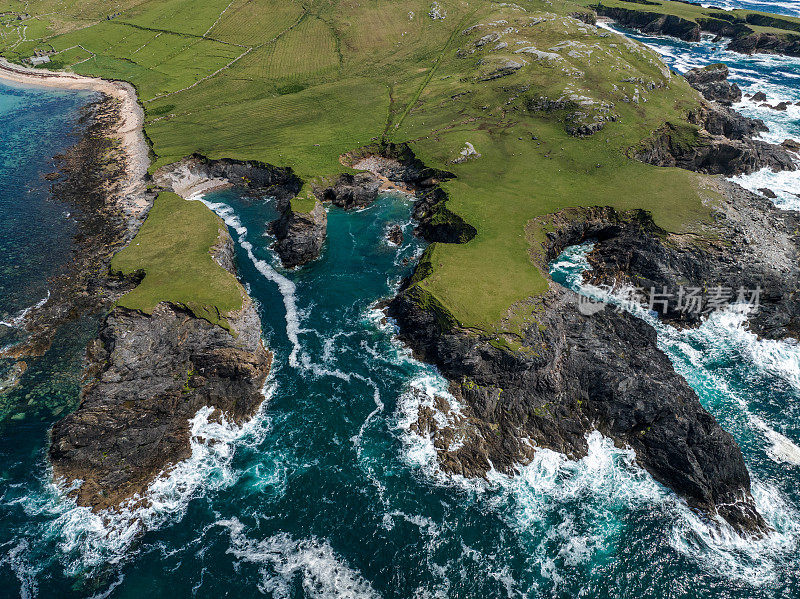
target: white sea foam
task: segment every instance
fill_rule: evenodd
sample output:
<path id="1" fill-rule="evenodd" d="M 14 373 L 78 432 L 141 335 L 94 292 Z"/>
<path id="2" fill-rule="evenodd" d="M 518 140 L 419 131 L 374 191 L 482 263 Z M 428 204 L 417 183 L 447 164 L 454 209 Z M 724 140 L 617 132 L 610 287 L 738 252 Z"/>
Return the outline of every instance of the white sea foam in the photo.
<path id="1" fill-rule="evenodd" d="M 634 303 L 626 301 L 628 295 L 581 284 L 581 275 L 573 271 L 567 282 L 590 296 L 620 305 L 651 324 L 658 331 L 659 347 L 671 357 L 676 368 L 701 394 L 708 389 L 730 401 L 731 405 L 741 413 L 750 430 L 762 435 L 765 454 L 777 461 L 792 463 L 800 455 L 798 446 L 753 413 L 745 397 L 732 390 L 723 373 L 707 367 L 707 361 L 746 362 L 749 368 L 760 371 L 766 379 L 780 378 L 787 389 L 800 390 L 800 349 L 793 343 L 760 340 L 744 327 L 749 309 L 741 305 L 713 314 L 698 328 L 681 331 L 662 323 L 651 313 Z M 763 539 L 757 540 L 739 534 L 721 519 L 711 522 L 695 513 L 673 495 L 664 493 L 661 499 L 652 496 L 654 503 L 666 506 L 674 516 L 670 544 L 709 570 L 722 573 L 754 586 L 768 585 L 781 577 L 800 543 L 800 524 L 796 507 L 783 498 L 777 489 L 754 480 L 753 495 L 758 510 L 774 530 Z M 554 268 L 588 269 L 586 257 L 593 245 L 586 244 L 568 249 Z"/>
<path id="2" fill-rule="evenodd" d="M 29 544 L 27 540 L 23 539 L 18 542 L 0 558 L 0 565 L 6 564 L 14 573 L 18 580 L 20 585 L 19 594 L 20 599 L 32 599 L 38 596 L 38 586 L 36 578 L 37 569 L 33 567 L 26 555 L 29 550 Z"/>
<path id="3" fill-rule="evenodd" d="M 18 328 L 23 325 L 28 314 L 33 310 L 41 308 L 50 298 L 50 291 L 48 290 L 45 297 L 34 305 L 24 308 L 15 315 L 5 320 L 0 320 L 0 325 L 12 328 Z"/>
<path id="4" fill-rule="evenodd" d="M 119 563 L 127 558 L 130 546 L 142 531 L 156 529 L 168 522 L 179 521 L 184 516 L 190 500 L 199 494 L 228 487 L 236 482 L 241 473 L 232 468 L 231 463 L 237 446 L 255 447 L 263 441 L 270 427 L 265 408 L 274 390 L 274 384 L 270 378 L 265 389 L 265 400 L 256 416 L 242 425 L 232 423 L 212 408 L 202 407 L 190 422 L 191 457 L 177 464 L 152 482 L 142 497 L 137 496 L 117 509 L 94 513 L 90 508 L 77 506 L 73 500 L 64 499 L 64 495 L 69 489 L 53 487 L 47 495 L 27 497 L 22 505 L 30 516 L 49 516 L 41 535 L 56 539 L 67 573 L 77 573 L 96 566 Z"/>
<path id="5" fill-rule="evenodd" d="M 794 171 L 783 171 L 776 173 L 766 168 L 751 174 L 734 177 L 730 179 L 745 188 L 757 193 L 759 189 L 769 188 L 776 194 L 777 198 L 773 200 L 777 207 L 786 210 L 800 210 L 800 170 Z"/>
<path id="6" fill-rule="evenodd" d="M 240 245 L 246 252 L 252 263 L 263 276 L 277 285 L 282 295 L 286 312 L 286 330 L 287 336 L 293 348 L 289 357 L 289 364 L 293 367 L 299 367 L 298 355 L 301 349 L 299 335 L 302 331 L 296 301 L 296 284 L 278 272 L 267 262 L 255 256 L 252 245 L 247 238 L 248 231 L 236 214 L 232 207 L 222 202 L 212 202 L 205 200 L 203 194 L 197 194 L 186 199 L 200 201 L 217 214 L 230 227 L 236 231 Z"/>
<path id="7" fill-rule="evenodd" d="M 335 552 L 328 541 L 314 537 L 298 540 L 285 533 L 279 533 L 261 541 L 254 540 L 246 536 L 244 526 L 237 518 L 220 521 L 216 524 L 228 528 L 231 539 L 231 546 L 228 552 L 243 563 L 257 564 L 262 579 L 257 588 L 262 593 L 280 599 L 288 599 L 293 596 L 293 584 L 298 578 L 305 596 L 315 599 L 364 599 L 380 597 L 370 583 L 357 571 L 344 562 Z"/>
<path id="8" fill-rule="evenodd" d="M 771 444 L 766 450 L 769 456 L 775 461 L 794 465 L 800 465 L 800 447 L 784 435 L 776 431 L 770 427 L 762 420 L 754 415 L 749 418 L 753 424 L 762 430 L 766 438 Z"/>

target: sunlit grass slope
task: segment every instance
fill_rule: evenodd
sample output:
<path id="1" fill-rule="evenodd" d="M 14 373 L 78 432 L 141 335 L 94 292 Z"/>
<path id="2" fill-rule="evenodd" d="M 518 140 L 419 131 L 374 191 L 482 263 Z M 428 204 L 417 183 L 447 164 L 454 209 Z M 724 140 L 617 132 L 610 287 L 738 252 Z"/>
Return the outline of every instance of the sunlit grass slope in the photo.
<path id="1" fill-rule="evenodd" d="M 145 273 L 142 282 L 119 300 L 118 305 L 150 314 L 160 302 L 164 301 L 187 308 L 197 316 L 228 329 L 225 314 L 241 309 L 243 289 L 234 276 L 213 260 L 210 251 L 224 229 L 224 223 L 200 202 L 187 201 L 173 193 L 163 192 L 157 198 L 145 222 L 129 246 L 117 253 L 111 261 L 111 270 L 126 275 Z"/>
<path id="2" fill-rule="evenodd" d="M 649 209 L 658 224 L 670 231 L 699 230 L 707 214 L 705 179 L 684 171 L 652 167 L 629 159 L 626 152 L 667 121 L 692 131 L 684 117 L 700 100 L 681 78 L 669 72 L 654 53 L 640 45 L 567 16 L 586 7 L 566 0 L 525 0 L 515 3 L 452 0 L 395 2 L 387 0 L 145 0 L 106 5 L 78 0 L 21 2 L 0 0 L 5 10 L 27 11 L 27 18 L 2 17 L 2 54 L 18 61 L 37 50 L 54 51 L 54 65 L 81 73 L 126 79 L 136 86 L 146 112 L 146 132 L 156 155 L 154 169 L 196 152 L 215 158 L 253 159 L 291 168 L 307 182 L 346 171 L 338 159 L 342 153 L 379 141 L 406 142 L 427 164 L 458 175 L 445 184 L 449 209 L 477 228 L 477 237 L 465 245 L 434 244 L 429 253 L 430 275 L 416 283 L 423 296 L 439 303 L 463 326 L 494 333 L 513 333 L 528 315 L 524 300 L 545 290 L 549 282 L 528 257 L 532 238 L 537 238 L 535 219 L 566 207 L 594 205 Z M 481 156 L 456 162 L 468 141 Z M 145 307 L 165 294 L 143 292 Z"/>

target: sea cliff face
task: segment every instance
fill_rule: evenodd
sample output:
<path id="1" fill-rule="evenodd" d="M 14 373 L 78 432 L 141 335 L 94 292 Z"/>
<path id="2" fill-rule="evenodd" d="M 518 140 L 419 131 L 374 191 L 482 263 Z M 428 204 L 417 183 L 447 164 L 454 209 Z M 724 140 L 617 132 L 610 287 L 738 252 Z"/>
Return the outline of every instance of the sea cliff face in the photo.
<path id="1" fill-rule="evenodd" d="M 251 300 L 245 296 L 242 310 L 226 317 L 236 336 L 175 306 L 161 303 L 151 316 L 117 307 L 107 316 L 99 334 L 87 351 L 87 373 L 92 377 L 83 392 L 79 409 L 54 425 L 49 453 L 55 477 L 69 483 L 77 478 L 83 482 L 75 493 L 78 504 L 100 509 L 117 506 L 136 495 L 143 496 L 149 484 L 170 466 L 190 456 L 189 422 L 198 410 L 206 406 L 216 408 L 229 419 L 239 422 L 253 415 L 263 401 L 262 388 L 270 367 L 271 357 L 263 346 L 259 316 Z M 217 261 L 233 272 L 233 242 L 225 230 L 214 253 Z"/>
<path id="2" fill-rule="evenodd" d="M 444 427 L 428 408 L 421 410 L 415 429 L 432 438 L 443 470 L 467 476 L 483 476 L 491 467 L 510 474 L 531 459 L 536 447 L 546 447 L 577 458 L 586 454 L 586 435 L 594 429 L 635 450 L 638 462 L 657 480 L 674 490 L 695 508 L 708 515 L 719 515 L 740 531 L 760 533 L 767 529 L 752 500 L 749 475 L 736 442 L 701 405 L 695 393 L 675 371 L 666 355 L 657 348 L 654 328 L 629 314 L 606 311 L 585 316 L 578 308 L 579 296 L 552 283 L 545 296 L 529 299 L 531 314 L 517 347 L 497 343 L 492 336 L 463 328 L 413 283 L 427 276 L 429 266 L 423 257 L 416 272 L 389 306 L 388 313 L 398 322 L 401 337 L 420 357 L 435 364 L 450 382 L 452 394 L 466 407 L 466 412 L 449 413 Z M 750 319 L 754 331 L 773 337 L 798 336 L 797 294 L 798 282 L 797 214 L 783 213 L 766 200 L 730 183 L 715 179 L 715 191 L 723 197 L 702 234 L 670 235 L 658 228 L 645 210 L 620 213 L 608 207 L 569 209 L 548 217 L 546 242 L 531 247 L 531 259 L 541 270 L 568 246 L 595 238 L 593 284 L 633 284 L 660 289 L 685 285 L 765 288 L 761 310 Z M 701 145 L 705 148 L 738 142 L 750 147 L 763 123 L 747 120 L 719 104 L 705 104 L 700 135 L 717 142 Z M 735 173 L 777 162 L 777 168 L 795 168 L 790 156 L 777 146 L 766 144 L 763 153 L 754 149 L 750 159 L 731 163 Z M 714 172 L 708 153 L 699 152 L 679 166 L 702 172 Z M 421 194 L 417 214 L 424 217 L 431 198 L 444 194 L 434 186 Z M 424 235 L 429 231 L 423 219 L 417 231 Z M 674 313 L 664 316 L 673 323 L 681 319 Z M 440 410 L 448 412 L 447 401 L 441 400 Z M 699 318 L 682 323 L 697 325 Z"/>

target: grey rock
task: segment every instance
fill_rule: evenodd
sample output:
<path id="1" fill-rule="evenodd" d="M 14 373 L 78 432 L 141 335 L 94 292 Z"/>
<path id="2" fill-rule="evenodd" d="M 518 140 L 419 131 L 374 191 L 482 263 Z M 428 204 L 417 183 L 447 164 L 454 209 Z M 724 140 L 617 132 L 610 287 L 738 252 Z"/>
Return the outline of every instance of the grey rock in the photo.
<path id="1" fill-rule="evenodd" d="M 340 175 L 337 181 L 330 187 L 317 191 L 316 196 L 323 201 L 328 201 L 337 206 L 345 209 L 362 208 L 371 204 L 378 196 L 381 181 L 373 174 L 366 171 L 354 174 L 347 173 Z"/>
<path id="2" fill-rule="evenodd" d="M 242 309 L 226 318 L 236 335 L 195 316 L 182 307 L 162 303 L 149 315 L 117 307 L 107 316 L 100 332 L 87 351 L 89 383 L 83 391 L 78 409 L 54 425 L 49 453 L 55 478 L 70 482 L 77 479 L 84 481 L 74 493 L 78 505 L 101 509 L 118 506 L 135 495 L 142 495 L 153 480 L 190 454 L 189 422 L 202 407 L 212 407 L 228 419 L 240 423 L 254 414 L 264 400 L 261 390 L 272 361 L 261 340 L 261 322 L 253 304 L 246 295 Z M 218 259 L 228 265 L 233 243 L 226 234 L 221 247 L 217 252 Z"/>
<path id="3" fill-rule="evenodd" d="M 295 212 L 288 204 L 279 218 L 271 223 L 270 227 L 277 240 L 274 247 L 281 259 L 284 266 L 288 268 L 296 267 L 314 260 L 319 256 L 325 241 L 327 229 L 327 215 L 324 206 L 317 200 L 311 212 Z"/>
<path id="4" fill-rule="evenodd" d="M 727 65 L 721 63 L 693 69 L 683 75 L 694 88 L 698 90 L 708 101 L 715 101 L 727 105 L 741 101 L 743 95 L 741 90 L 736 83 L 731 84 L 727 81 L 729 73 Z"/>

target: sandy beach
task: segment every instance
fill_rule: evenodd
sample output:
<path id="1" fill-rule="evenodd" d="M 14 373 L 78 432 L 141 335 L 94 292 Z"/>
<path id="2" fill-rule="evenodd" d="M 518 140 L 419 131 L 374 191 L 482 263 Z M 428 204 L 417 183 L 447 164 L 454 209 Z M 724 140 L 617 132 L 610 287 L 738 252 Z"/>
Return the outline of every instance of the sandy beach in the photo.
<path id="1" fill-rule="evenodd" d="M 5 58 L 0 58 L 0 80 L 27 85 L 65 89 L 88 90 L 99 92 L 119 101 L 121 121 L 115 135 L 120 141 L 126 156 L 126 166 L 127 176 L 117 195 L 120 206 L 134 221 L 140 222 L 142 214 L 148 209 L 149 204 L 144 194 L 144 179 L 149 166 L 149 147 L 143 134 L 144 111 L 137 101 L 135 89 L 129 83 L 82 76 L 72 73 L 50 71 L 30 68 L 10 63 Z"/>

